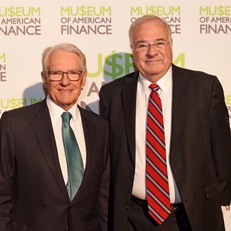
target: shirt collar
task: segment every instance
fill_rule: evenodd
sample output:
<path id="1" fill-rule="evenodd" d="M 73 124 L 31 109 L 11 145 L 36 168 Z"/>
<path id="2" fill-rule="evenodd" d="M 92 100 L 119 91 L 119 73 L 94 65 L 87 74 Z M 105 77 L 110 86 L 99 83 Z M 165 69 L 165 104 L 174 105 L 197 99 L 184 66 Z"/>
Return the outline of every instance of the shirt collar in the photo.
<path id="1" fill-rule="evenodd" d="M 49 96 L 47 96 L 46 101 L 51 117 L 53 121 L 58 121 L 60 118 L 63 112 L 65 112 L 66 111 L 59 106 L 55 104 Z M 79 114 L 79 110 L 77 106 L 77 103 L 75 104 L 70 108 L 69 112 L 71 113 L 73 121 L 77 121 L 78 116 Z"/>
<path id="2" fill-rule="evenodd" d="M 165 75 L 156 82 L 160 88 L 162 92 L 168 92 L 169 89 L 171 85 L 172 81 L 172 66 L 171 66 Z M 151 82 L 145 78 L 139 73 L 139 75 L 138 82 L 140 83 L 141 91 L 145 93 L 146 92 L 150 92 L 149 87 L 152 82 Z"/>

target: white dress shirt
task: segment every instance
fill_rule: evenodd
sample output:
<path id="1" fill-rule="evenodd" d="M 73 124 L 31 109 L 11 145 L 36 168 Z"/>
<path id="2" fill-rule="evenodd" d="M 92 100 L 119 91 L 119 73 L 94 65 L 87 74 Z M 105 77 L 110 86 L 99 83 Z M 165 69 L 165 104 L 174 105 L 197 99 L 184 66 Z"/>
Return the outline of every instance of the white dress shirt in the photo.
<path id="1" fill-rule="evenodd" d="M 136 108 L 136 149 L 135 172 L 133 189 L 132 194 L 136 197 L 144 200 L 147 196 L 145 179 L 146 167 L 146 133 L 147 115 L 148 101 L 151 91 L 149 87 L 152 83 L 140 75 L 138 81 L 137 89 Z M 171 128 L 172 106 L 172 68 L 170 68 L 166 75 L 161 78 L 157 83 L 160 88 L 158 92 L 161 99 L 162 105 L 164 123 L 165 137 L 167 163 L 169 184 L 170 196 L 170 203 L 180 203 L 181 199 L 172 173 L 169 159 L 170 155 L 170 148 Z"/>
<path id="2" fill-rule="evenodd" d="M 58 154 L 59 162 L 65 184 L 67 184 L 68 176 L 66 159 L 62 136 L 62 118 L 61 116 L 64 111 L 61 107 L 57 106 L 48 96 L 46 100 L 50 115 L 52 123 L 55 138 Z M 82 125 L 82 121 L 79 109 L 78 108 L 76 103 L 69 111 L 72 115 L 72 120 L 71 118 L 70 124 L 76 137 L 77 142 L 82 156 L 84 170 L 86 166 L 86 150 L 84 134 Z"/>

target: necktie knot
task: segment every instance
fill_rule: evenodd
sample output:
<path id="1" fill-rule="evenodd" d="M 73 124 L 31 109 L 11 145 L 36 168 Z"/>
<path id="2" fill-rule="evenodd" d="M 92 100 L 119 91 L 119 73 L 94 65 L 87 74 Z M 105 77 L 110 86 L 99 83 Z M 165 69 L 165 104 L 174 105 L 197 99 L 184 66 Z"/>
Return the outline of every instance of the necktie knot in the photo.
<path id="1" fill-rule="evenodd" d="M 157 92 L 160 88 L 156 83 L 154 83 L 150 85 L 149 88 L 153 91 Z"/>
<path id="2" fill-rule="evenodd" d="M 65 123 L 70 123 L 70 118 L 71 120 L 72 116 L 70 112 L 63 112 L 62 115 L 62 121 Z"/>

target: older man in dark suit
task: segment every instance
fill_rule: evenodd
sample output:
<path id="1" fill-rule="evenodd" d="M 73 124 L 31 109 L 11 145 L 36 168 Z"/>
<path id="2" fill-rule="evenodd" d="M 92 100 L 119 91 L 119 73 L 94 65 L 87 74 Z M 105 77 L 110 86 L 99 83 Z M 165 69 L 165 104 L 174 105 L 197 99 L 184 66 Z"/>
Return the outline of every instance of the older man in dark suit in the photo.
<path id="1" fill-rule="evenodd" d="M 172 40 L 170 26 L 156 16 L 145 16 L 138 19 L 131 25 L 129 33 L 134 63 L 138 71 L 127 75 L 103 86 L 100 91 L 100 114 L 109 121 L 111 150 L 111 205 L 110 212 L 111 230 L 117 231 L 224 231 L 224 224 L 222 215 L 221 206 L 230 204 L 231 196 L 231 137 L 227 110 L 221 85 L 217 77 L 200 72 L 180 68 L 172 64 Z"/>
<path id="2" fill-rule="evenodd" d="M 82 52 L 72 44 L 59 44 L 44 50 L 42 62 L 43 66 L 42 77 L 47 94 L 46 99 L 36 104 L 4 113 L 0 121 L 0 231 L 7 231 L 81 231 L 107 231 L 108 190 L 109 186 L 108 143 L 108 123 L 98 115 L 79 107 L 77 103 L 80 93 L 86 82 L 86 61 Z"/>

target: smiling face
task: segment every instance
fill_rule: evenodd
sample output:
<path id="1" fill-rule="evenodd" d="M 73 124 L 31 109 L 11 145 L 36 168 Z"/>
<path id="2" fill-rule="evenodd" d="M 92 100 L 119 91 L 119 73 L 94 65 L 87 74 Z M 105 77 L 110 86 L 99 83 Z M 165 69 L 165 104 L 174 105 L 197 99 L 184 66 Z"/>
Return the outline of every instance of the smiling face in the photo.
<path id="1" fill-rule="evenodd" d="M 69 110 L 77 101 L 81 92 L 82 87 L 86 85 L 86 72 L 83 72 L 80 77 L 79 81 L 70 81 L 70 80 L 65 73 L 63 77 L 60 81 L 53 81 L 49 80 L 49 75 L 42 73 L 42 77 L 44 84 L 44 86 L 47 91 L 47 93 L 53 101 L 56 104 L 65 110 Z M 54 51 L 50 56 L 48 64 L 48 71 L 61 71 L 66 72 L 76 70 L 83 71 L 82 65 L 80 57 L 77 54 L 61 50 L 59 51 Z"/>
<path id="2" fill-rule="evenodd" d="M 137 69 L 141 74 L 144 77 L 152 82 L 156 82 L 157 81 L 166 74 L 171 65 L 172 61 L 172 41 L 169 35 L 169 31 L 165 24 L 159 20 L 154 21 L 147 21 L 137 26 L 133 33 L 131 43 L 133 58 L 134 63 Z M 148 45 L 147 49 L 137 49 L 138 45 L 143 43 Z M 166 44 L 162 47 L 154 44 L 162 43 Z M 153 43 L 154 45 L 149 45 Z"/>

